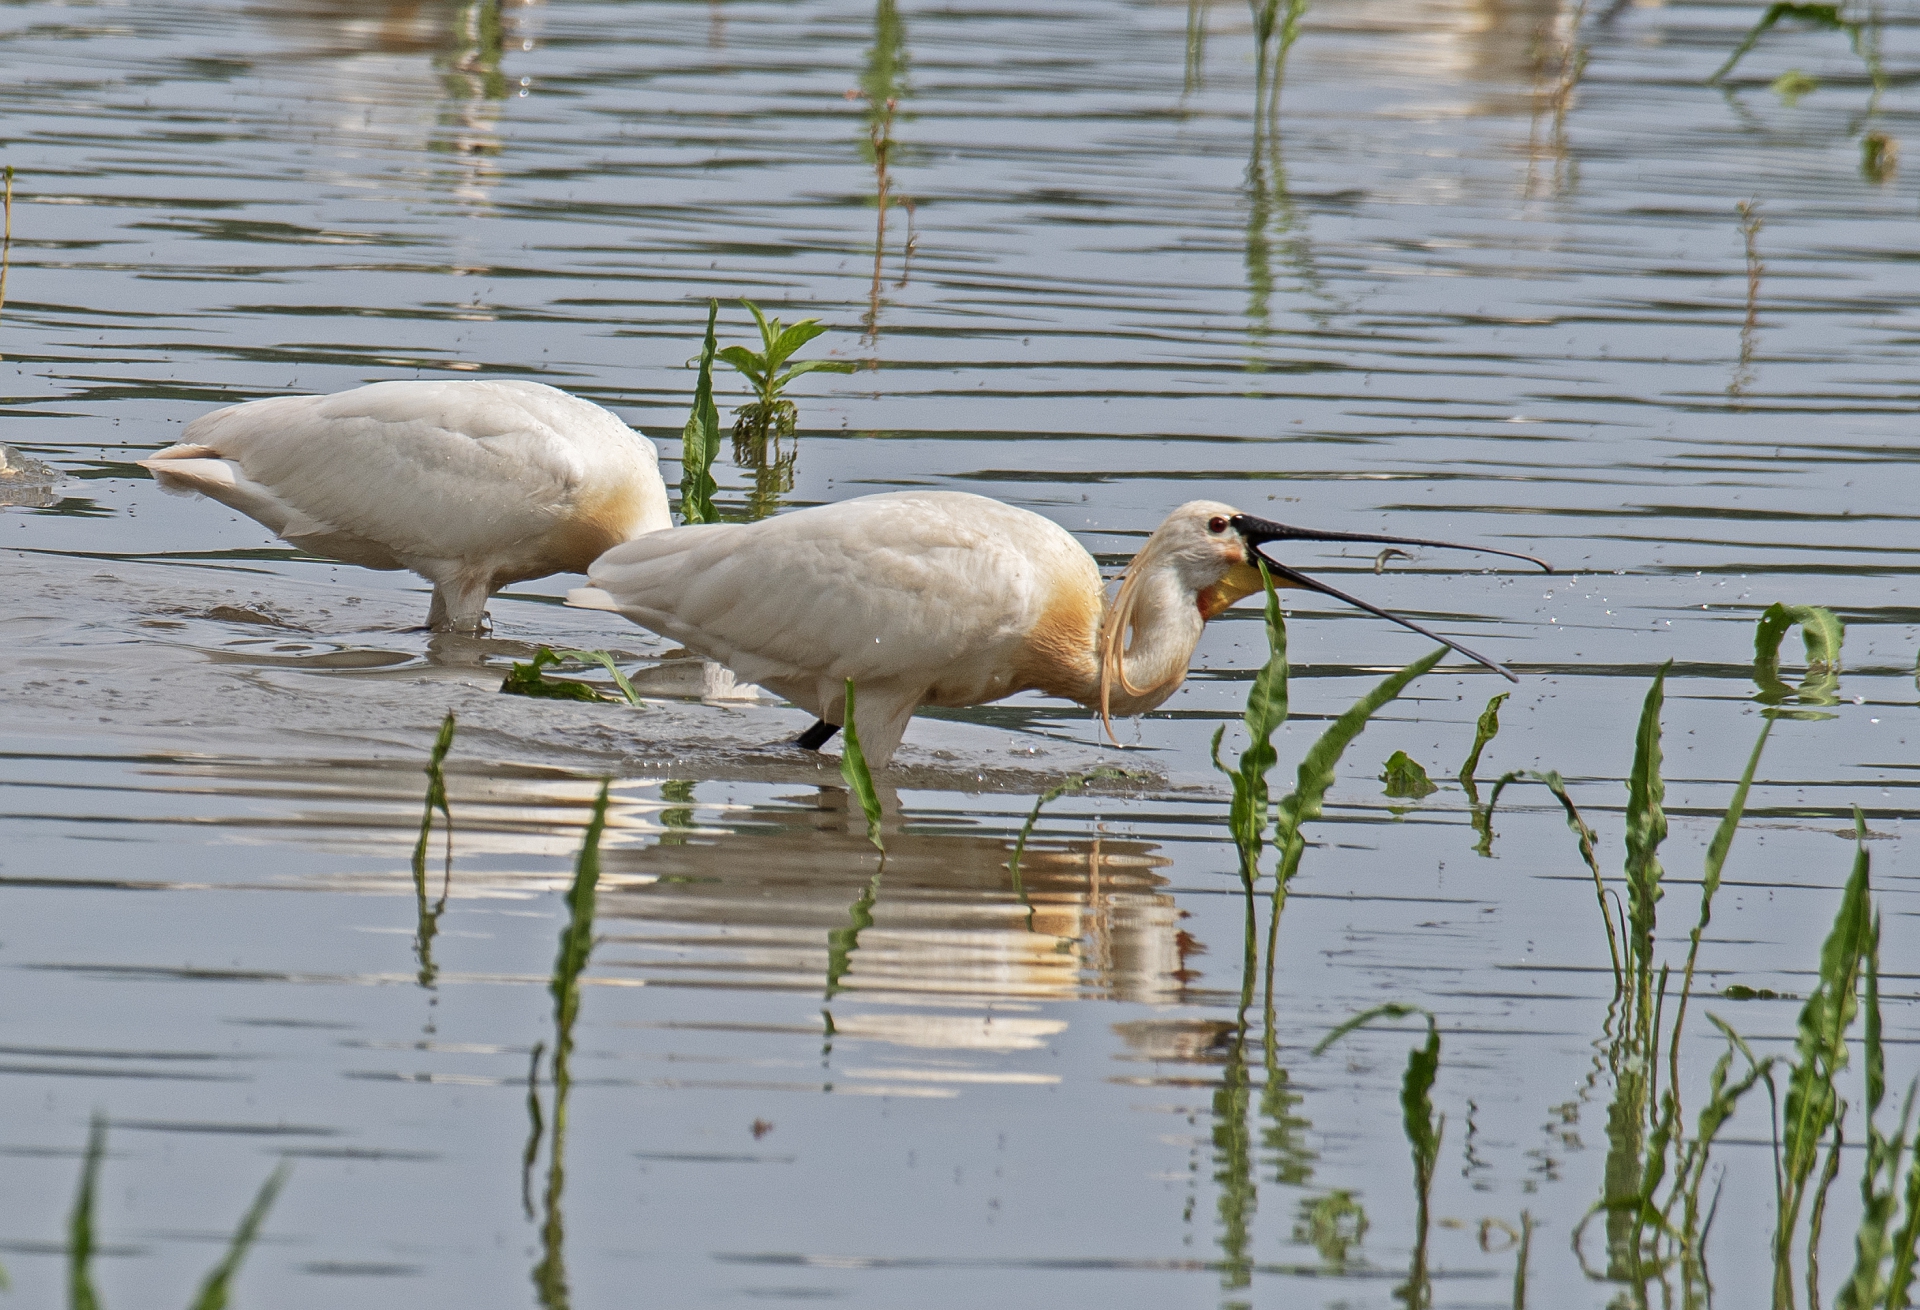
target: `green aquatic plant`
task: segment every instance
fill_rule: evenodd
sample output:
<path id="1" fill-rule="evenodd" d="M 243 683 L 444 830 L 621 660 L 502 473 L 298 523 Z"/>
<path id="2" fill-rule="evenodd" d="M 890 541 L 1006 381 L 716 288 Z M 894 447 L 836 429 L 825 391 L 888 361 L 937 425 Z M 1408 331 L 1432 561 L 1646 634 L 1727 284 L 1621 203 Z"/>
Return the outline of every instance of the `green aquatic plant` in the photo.
<path id="1" fill-rule="evenodd" d="M 1232 788 L 1229 827 L 1239 853 L 1241 876 L 1249 886 L 1256 879 L 1271 809 L 1267 777 L 1277 763 L 1277 753 L 1272 743 L 1273 733 L 1285 724 L 1289 709 L 1287 638 L 1286 627 L 1271 576 L 1264 560 L 1255 558 L 1262 580 L 1265 600 L 1264 621 L 1270 655 L 1250 686 L 1243 721 L 1250 742 L 1232 769 L 1221 762 L 1220 749 L 1226 725 L 1216 729 L 1210 749 L 1214 768 L 1228 777 Z"/>
<path id="2" fill-rule="evenodd" d="M 564 657 L 542 645 L 529 662 L 514 662 L 499 688 L 502 694 L 539 698 L 594 702 L 601 702 L 607 699 L 603 693 L 585 683 L 569 680 L 547 679 L 541 674 L 544 667 L 565 663 Z"/>
<path id="3" fill-rule="evenodd" d="M 558 949 L 548 985 L 554 1008 L 554 1043 L 551 1057 L 552 1111 L 548 1124 L 548 1175 L 543 1197 L 542 1258 L 531 1273 L 536 1293 L 544 1310 L 566 1310 L 571 1301 L 564 1260 L 564 1222 L 562 1204 L 565 1180 L 565 1143 L 575 1026 L 580 1008 L 580 983 L 595 943 L 593 932 L 600 872 L 600 849 L 609 805 L 610 779 L 601 781 L 566 898 L 568 921 L 559 934 Z M 538 1142 L 540 1108 L 536 1088 L 530 1074 L 529 1109 L 535 1132 L 531 1145 Z"/>
<path id="4" fill-rule="evenodd" d="M 855 720 L 856 690 L 850 677 L 845 684 L 843 747 L 840 763 L 841 774 L 849 789 L 860 805 L 865 817 L 867 838 L 884 857 L 885 848 L 882 836 L 883 810 L 860 742 Z"/>
<path id="5" fill-rule="evenodd" d="M 1021 872 L 1024 853 L 1043 807 L 1064 795 L 1081 790 L 1090 782 L 1101 780 L 1119 780 L 1140 776 L 1130 771 L 1107 766 L 1100 766 L 1086 773 L 1069 776 L 1037 797 L 1034 805 L 1018 834 L 1008 865 L 1012 887 L 1023 903 L 1028 903 Z"/>
<path id="6" fill-rule="evenodd" d="M 1753 680 L 1759 689 L 1754 698 L 1767 705 L 1831 706 L 1839 702 L 1840 651 L 1844 640 L 1844 624 L 1831 610 L 1817 606 L 1790 606 L 1775 602 L 1764 611 L 1756 629 Z M 1807 673 L 1797 688 L 1788 684 L 1779 674 L 1780 650 L 1787 632 L 1794 626 L 1800 627 L 1806 654 Z M 1777 717 L 1812 720 L 1834 717 L 1811 709 L 1770 711 Z"/>
<path id="7" fill-rule="evenodd" d="M 716 350 L 717 300 L 710 299 L 708 317 L 698 367 L 694 399 L 682 436 L 681 518 L 684 525 L 720 522 L 720 516 L 712 501 L 717 487 L 711 470 L 719 448 L 719 416 L 713 397 L 712 373 Z"/>
<path id="8" fill-rule="evenodd" d="M 428 784 L 419 834 L 412 855 L 411 866 L 416 899 L 416 922 L 415 949 L 419 964 L 418 981 L 422 987 L 431 988 L 438 973 L 432 957 L 432 942 L 438 931 L 438 921 L 445 908 L 450 887 L 453 829 L 443 767 L 456 731 L 456 716 L 450 711 L 439 728 L 426 769 Z M 429 906 L 427 884 L 427 856 L 436 808 L 446 823 L 446 851 L 442 890 L 436 904 Z"/>
<path id="9" fill-rule="evenodd" d="M 1483 856 L 1490 856 L 1492 839 L 1491 822 L 1491 807 L 1481 805 L 1475 774 L 1485 748 L 1500 732 L 1499 710 L 1511 693 L 1501 692 L 1492 697 L 1477 719 L 1473 745 L 1456 776 L 1468 798 L 1470 822 L 1479 839 L 1474 849 Z"/>
<path id="10" fill-rule="evenodd" d="M 852 373 L 856 367 L 854 362 L 817 359 L 788 362 L 797 350 L 828 330 L 815 319 L 804 319 L 786 326 L 777 318 L 769 319 L 753 301 L 742 299 L 740 303 L 753 315 L 762 339 L 762 351 L 756 352 L 739 345 L 718 350 L 717 357 L 737 370 L 753 387 L 756 399 L 734 411 L 738 417 L 733 429 L 737 458 L 742 442 L 792 434 L 798 408 L 783 395 L 786 387 L 796 378 L 812 372 Z"/>
<path id="11" fill-rule="evenodd" d="M 1295 875 L 1305 847 L 1304 824 L 1321 816 L 1325 794 L 1334 779 L 1334 771 L 1343 753 L 1377 711 L 1396 698 L 1415 679 L 1431 670 L 1449 651 L 1442 647 L 1387 677 L 1334 721 L 1308 751 L 1298 766 L 1296 787 L 1275 806 L 1275 844 L 1281 854 L 1276 872 L 1276 904 L 1284 900 L 1285 889 Z"/>
<path id="12" fill-rule="evenodd" d="M 1431 1305 L 1432 1295 L 1428 1251 L 1431 1191 L 1445 1126 L 1445 1117 L 1436 1113 L 1430 1098 L 1440 1063 L 1441 1039 L 1434 1014 L 1423 1008 L 1389 1001 L 1354 1016 L 1335 1028 L 1312 1049 L 1318 1057 L 1343 1036 L 1377 1019 L 1424 1016 L 1427 1027 L 1426 1042 L 1410 1050 L 1400 1092 L 1403 1127 L 1413 1161 L 1416 1208 L 1415 1233 L 1408 1279 L 1394 1295 L 1412 1310 Z"/>
<path id="13" fill-rule="evenodd" d="M 1385 796 L 1399 798 L 1421 799 L 1439 790 L 1438 786 L 1432 782 L 1424 767 L 1407 755 L 1404 750 L 1398 750 L 1384 763 L 1381 779 L 1385 785 Z"/>
<path id="14" fill-rule="evenodd" d="M 1292 1236 L 1295 1243 L 1311 1244 L 1333 1273 L 1344 1271 L 1352 1261 L 1354 1249 L 1361 1245 L 1370 1225 L 1365 1209 L 1353 1193 L 1344 1189 L 1336 1189 L 1323 1196 L 1302 1200 Z"/>
<path id="15" fill-rule="evenodd" d="M 1787 108 L 1795 108 L 1801 99 L 1819 89 L 1821 84 L 1817 79 L 1797 69 L 1790 69 L 1774 78 L 1768 87 Z"/>
<path id="16" fill-rule="evenodd" d="M 849 925 L 829 931 L 825 999 L 830 1000 L 837 993 L 841 979 L 851 970 L 853 953 L 858 949 L 860 931 L 873 925 L 871 910 L 876 901 L 887 862 L 882 832 L 883 809 L 860 743 L 855 722 L 856 690 L 851 677 L 845 683 L 843 742 L 840 770 L 851 794 L 859 804 L 865 818 L 867 839 L 880 853 L 881 863 L 849 908 Z"/>
<path id="17" fill-rule="evenodd" d="M 636 706 L 642 703 L 640 696 L 608 652 L 572 650 L 558 652 L 543 646 L 538 648 L 531 662 L 514 662 L 499 688 L 502 694 L 575 701 L 625 703 Z M 620 698 L 616 698 L 586 683 L 568 679 L 553 679 L 545 677 L 542 670 L 550 666 L 557 666 L 568 662 L 599 663 L 610 673 L 620 693 Z"/>
<path id="18" fill-rule="evenodd" d="M 105 1153 L 107 1122 L 105 1116 L 96 1111 L 91 1121 L 79 1187 L 68 1219 L 67 1262 L 68 1310 L 101 1310 L 102 1303 L 92 1278 L 91 1263 L 97 1248 L 95 1240 L 96 1206 L 100 1172 Z M 228 1310 L 232 1285 L 268 1213 L 291 1172 L 291 1165 L 284 1161 L 269 1174 L 236 1229 L 221 1260 L 205 1277 L 187 1310 Z"/>
<path id="19" fill-rule="evenodd" d="M 1249 0 L 1256 42 L 1256 110 L 1266 121 L 1276 118 L 1284 80 L 1286 60 L 1299 35 L 1300 23 L 1310 6 L 1310 0 Z"/>
<path id="20" fill-rule="evenodd" d="M 1840 3 L 1797 3 L 1792 0 L 1778 0 L 1768 7 L 1729 57 L 1707 80 L 1709 85 L 1719 84 L 1767 32 L 1784 19 L 1806 23 L 1819 30 L 1838 31 L 1846 35 L 1853 50 L 1866 64 L 1877 97 L 1884 83 L 1884 73 L 1875 43 L 1865 24 L 1847 18 Z"/>

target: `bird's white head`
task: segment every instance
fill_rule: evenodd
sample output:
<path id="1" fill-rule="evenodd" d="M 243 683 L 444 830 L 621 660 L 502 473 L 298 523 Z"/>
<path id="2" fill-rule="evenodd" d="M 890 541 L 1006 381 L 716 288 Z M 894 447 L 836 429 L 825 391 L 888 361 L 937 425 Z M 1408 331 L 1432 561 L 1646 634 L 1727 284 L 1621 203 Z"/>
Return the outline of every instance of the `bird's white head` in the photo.
<path id="1" fill-rule="evenodd" d="M 1334 588 L 1279 562 L 1262 548 L 1290 540 L 1383 543 L 1481 551 L 1523 560 L 1551 573 L 1546 561 L 1514 552 L 1427 539 L 1306 529 L 1253 517 L 1220 502 L 1192 501 L 1177 508 L 1152 535 L 1132 562 L 1101 628 L 1099 653 L 1101 713 L 1107 720 L 1116 684 L 1126 696 L 1158 703 L 1178 687 L 1201 626 L 1242 598 L 1264 590 L 1261 564 L 1276 586 L 1304 587 L 1330 595 L 1439 641 L 1515 681 L 1513 672 L 1443 636 Z M 1129 675 L 1128 638 L 1143 622 L 1143 601 L 1152 592 L 1165 599 L 1169 587 L 1176 595 L 1193 599 L 1183 624 L 1187 643 L 1177 668 L 1166 659 L 1153 666 L 1147 686 L 1137 686 Z M 1163 603 L 1154 606 L 1154 622 L 1164 628 L 1171 614 Z"/>

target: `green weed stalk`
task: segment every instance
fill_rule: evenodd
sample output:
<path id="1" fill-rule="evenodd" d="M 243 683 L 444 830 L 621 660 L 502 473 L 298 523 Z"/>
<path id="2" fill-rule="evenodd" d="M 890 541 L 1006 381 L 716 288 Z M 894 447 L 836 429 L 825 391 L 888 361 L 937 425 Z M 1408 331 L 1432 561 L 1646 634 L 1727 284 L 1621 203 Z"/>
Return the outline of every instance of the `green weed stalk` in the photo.
<path id="1" fill-rule="evenodd" d="M 717 300 L 709 300 L 709 312 L 699 363 L 693 404 L 682 435 L 681 517 L 684 525 L 720 522 L 720 515 L 712 502 L 717 488 L 711 470 L 719 448 L 719 416 L 713 397 L 712 373 L 716 350 Z"/>
<path id="2" fill-rule="evenodd" d="M 455 714 L 449 712 L 438 731 L 426 770 L 428 782 L 420 830 L 412 855 L 411 867 L 416 897 L 416 921 L 415 950 L 419 965 L 417 980 L 423 988 L 432 988 L 438 971 L 432 957 L 432 942 L 438 931 L 438 921 L 445 908 L 450 888 L 453 830 L 443 766 L 452 744 L 456 729 Z M 429 906 L 427 884 L 427 856 L 436 808 L 444 818 L 446 826 L 446 851 L 441 894 L 434 905 Z"/>
<path id="3" fill-rule="evenodd" d="M 876 902 L 885 868 L 886 853 L 882 833 L 883 809 L 860 743 L 855 722 L 856 690 L 851 677 L 845 683 L 843 746 L 840 767 L 843 779 L 864 813 L 867 840 L 880 852 L 881 863 L 850 907 L 848 926 L 829 931 L 825 998 L 831 1000 L 840 988 L 840 982 L 851 969 L 853 953 L 858 949 L 859 933 L 873 924 L 872 907 Z"/>
<path id="4" fill-rule="evenodd" d="M 542 1258 L 531 1274 L 536 1293 L 544 1310 L 568 1310 L 570 1295 L 564 1259 L 564 1223 L 562 1203 L 565 1181 L 565 1140 L 568 1122 L 567 1111 L 572 1084 L 570 1064 L 581 997 L 580 984 L 594 945 L 593 930 L 600 873 L 600 849 L 609 803 L 610 778 L 600 785 L 566 898 L 569 919 L 559 936 L 558 949 L 548 988 L 554 1003 L 555 1036 L 551 1060 L 553 1099 L 548 1131 L 548 1169 L 541 1234 Z M 537 1130 L 539 1107 L 530 1079 L 530 1112 Z"/>
<path id="5" fill-rule="evenodd" d="M 885 849 L 882 833 L 883 810 L 860 742 L 855 720 L 856 689 L 852 678 L 847 678 L 845 685 L 845 698 L 843 732 L 843 748 L 840 764 L 841 774 L 850 791 L 860 804 L 865 817 L 867 838 L 884 857 Z"/>
<path id="6" fill-rule="evenodd" d="M 1474 849 L 1484 857 L 1491 856 L 1491 809 L 1481 804 L 1475 775 L 1485 748 L 1500 733 L 1499 710 L 1511 693 L 1501 692 L 1492 697 L 1478 718 L 1472 749 L 1458 772 L 1458 779 L 1468 798 L 1470 821 L 1479 839 Z"/>
<path id="7" fill-rule="evenodd" d="M 80 1183 L 68 1223 L 68 1310 L 101 1310 L 102 1303 L 92 1279 L 91 1263 L 97 1249 L 95 1238 L 96 1210 L 100 1171 L 105 1154 L 107 1123 L 105 1116 L 96 1111 L 91 1121 Z M 283 1160 L 266 1179 L 236 1229 L 220 1262 L 207 1274 L 187 1310 L 228 1310 L 232 1285 L 267 1215 L 291 1173 L 291 1164 Z"/>
<path id="8" fill-rule="evenodd" d="M 1111 779 L 1118 780 L 1135 776 L 1129 771 L 1102 765 L 1084 774 L 1072 775 L 1038 796 L 1017 837 L 1008 865 L 1011 887 L 1015 894 L 1028 909 L 1028 925 L 1031 930 L 1033 910 L 1024 887 L 1022 872 L 1022 859 L 1043 807 L 1071 792 L 1077 792 L 1093 781 Z"/>
<path id="9" fill-rule="evenodd" d="M 1431 1190 L 1445 1126 L 1444 1115 L 1435 1114 L 1431 1095 L 1441 1058 L 1441 1041 L 1434 1014 L 1421 1007 L 1389 1002 L 1355 1015 L 1334 1029 L 1312 1049 L 1317 1057 L 1341 1037 L 1377 1019 L 1423 1016 L 1428 1027 L 1425 1043 L 1410 1050 L 1400 1092 L 1404 1132 L 1412 1155 L 1416 1205 L 1415 1236 L 1407 1281 L 1394 1295 L 1411 1310 L 1419 1310 L 1432 1304 L 1431 1276 L 1428 1254 Z"/>
<path id="10" fill-rule="evenodd" d="M 1215 731 L 1210 752 L 1215 769 L 1227 776 L 1233 790 L 1228 824 L 1239 855 L 1242 881 L 1249 886 L 1257 879 L 1271 807 L 1267 776 L 1278 762 L 1271 736 L 1285 723 L 1289 710 L 1289 674 L 1286 627 L 1272 579 L 1264 560 L 1255 559 L 1262 579 L 1265 601 L 1265 625 L 1270 655 L 1250 687 L 1243 720 L 1250 743 L 1231 770 L 1219 758 L 1225 724 Z"/>

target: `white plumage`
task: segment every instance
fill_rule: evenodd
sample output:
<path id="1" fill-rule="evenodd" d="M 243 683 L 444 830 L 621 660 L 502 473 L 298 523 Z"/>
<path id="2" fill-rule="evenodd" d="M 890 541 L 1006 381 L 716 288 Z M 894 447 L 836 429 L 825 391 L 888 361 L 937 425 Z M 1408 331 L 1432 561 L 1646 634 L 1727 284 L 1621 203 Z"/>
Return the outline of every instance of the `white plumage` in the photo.
<path id="1" fill-rule="evenodd" d="M 917 706 L 970 706 L 1033 689 L 1125 716 L 1151 710 L 1178 690 L 1207 620 L 1264 586 L 1254 560 L 1258 544 L 1283 539 L 1378 541 L 1434 546 L 1451 543 L 1304 530 L 1247 516 L 1224 504 L 1197 500 L 1178 507 L 1141 547 L 1110 606 L 1094 559 L 1065 530 L 1039 515 L 965 492 L 904 492 L 869 496 L 752 523 L 683 527 L 648 535 L 609 550 L 589 570 L 590 587 L 569 593 L 570 605 L 615 610 L 818 715 L 822 721 L 800 744 L 817 747 L 843 719 L 846 681 L 857 691 L 856 724 L 863 750 L 875 766 L 890 761 Z M 1512 674 L 1450 641 L 1268 559 L 1276 584 L 1321 590 L 1429 635 L 1507 675 Z"/>
<path id="2" fill-rule="evenodd" d="M 435 585 L 429 626 L 471 632 L 484 629 L 487 597 L 510 583 L 561 571 L 580 571 L 610 547 L 671 524 L 653 445 L 606 409 L 546 385 L 520 380 L 385 381 L 332 395 L 278 397 L 236 405 L 202 416 L 187 427 L 180 442 L 141 462 L 165 490 L 204 494 L 248 515 L 307 553 L 377 569 L 411 569 Z"/>
<path id="3" fill-rule="evenodd" d="M 866 757 L 877 765 L 889 761 L 918 705 L 968 706 L 1035 689 L 1094 705 L 1101 696 L 1102 583 L 1095 561 L 1065 530 L 1038 515 L 964 492 L 906 492 L 871 496 L 751 523 L 682 527 L 613 548 L 589 569 L 591 587 L 570 593 L 570 605 L 614 609 L 836 724 L 842 719 L 845 681 L 851 677 L 858 693 L 856 725 Z M 1142 553 L 1162 565 L 1135 601 L 1122 685 L 1108 688 L 1114 713 L 1133 714 L 1157 705 L 1178 688 L 1206 618 L 1195 597 L 1233 573 L 1250 574 L 1237 534 L 1207 534 L 1205 522 L 1235 513 L 1229 507 L 1196 501 L 1176 512 Z"/>

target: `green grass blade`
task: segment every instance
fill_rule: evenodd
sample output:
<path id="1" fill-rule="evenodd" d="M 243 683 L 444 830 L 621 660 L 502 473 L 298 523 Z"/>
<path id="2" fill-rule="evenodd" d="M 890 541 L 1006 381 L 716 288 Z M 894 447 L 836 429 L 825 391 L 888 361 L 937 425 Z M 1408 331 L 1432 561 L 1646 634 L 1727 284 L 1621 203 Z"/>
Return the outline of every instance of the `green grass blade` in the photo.
<path id="1" fill-rule="evenodd" d="M 855 685 L 850 677 L 846 681 L 843 731 L 843 748 L 840 764 L 841 773 L 850 791 L 858 799 L 866 819 L 868 840 L 885 856 L 885 847 L 882 838 L 882 808 L 859 739 L 855 721 Z"/>
<path id="2" fill-rule="evenodd" d="M 611 655 L 605 651 L 569 650 L 558 652 L 559 658 L 587 662 L 596 662 L 603 666 L 610 675 L 628 704 L 638 706 L 643 703 L 629 680 L 619 668 Z"/>
<path id="3" fill-rule="evenodd" d="M 830 1001 L 837 994 L 842 980 L 851 970 L 854 953 L 858 950 L 860 933 L 875 923 L 871 911 L 876 902 L 884 869 L 884 856 L 882 865 L 863 887 L 861 892 L 849 908 L 849 925 L 828 931 L 828 961 L 824 999 Z"/>
<path id="4" fill-rule="evenodd" d="M 1283 888 L 1295 874 L 1305 845 L 1301 830 L 1306 822 L 1321 816 L 1325 793 L 1332 783 L 1335 767 L 1349 744 L 1358 736 L 1374 713 L 1398 696 L 1411 681 L 1431 670 L 1448 651 L 1444 646 L 1389 676 L 1335 720 L 1309 750 L 1298 767 L 1297 788 L 1279 802 L 1275 838 L 1283 853 L 1276 877 Z"/>
<path id="5" fill-rule="evenodd" d="M 1228 769 L 1219 760 L 1220 731 L 1215 734 L 1213 753 L 1214 767 L 1227 775 L 1233 789 L 1228 824 L 1240 857 L 1242 878 L 1250 884 L 1258 875 L 1258 865 L 1271 806 L 1267 777 L 1278 761 L 1271 737 L 1285 722 L 1289 711 L 1289 672 L 1285 621 L 1266 563 L 1256 561 L 1262 577 L 1265 600 L 1264 617 L 1270 655 L 1250 686 L 1243 722 L 1249 741 L 1235 768 Z"/>
<path id="6" fill-rule="evenodd" d="M 546 666 L 563 663 L 563 656 L 544 646 L 537 649 L 532 661 L 513 663 L 500 688 L 500 693 L 538 698 L 593 702 L 604 702 L 608 698 L 595 688 L 577 681 L 545 678 L 541 672 Z"/>
<path id="7" fill-rule="evenodd" d="M 235 1231 L 225 1257 L 207 1276 L 188 1310 L 227 1310 L 230 1287 L 257 1236 L 260 1227 L 291 1172 L 291 1164 L 283 1161 L 266 1179 Z"/>
<path id="8" fill-rule="evenodd" d="M 1073 775 L 1038 796 L 1030 813 L 1019 832 L 1008 866 L 1018 889 L 1022 857 L 1043 807 L 1070 792 L 1077 792 L 1090 781 L 1106 779 L 1123 779 L 1133 776 L 1129 771 L 1102 765 L 1084 774 Z"/>
<path id="9" fill-rule="evenodd" d="M 554 1120 L 556 1136 L 563 1130 L 566 1097 L 570 1088 L 570 1059 L 573 1043 L 572 1033 L 581 1000 L 579 980 L 587 966 L 593 946 L 593 932 L 600 867 L 600 847 L 609 803 L 610 778 L 602 780 L 576 863 L 574 876 L 566 896 L 568 923 L 562 928 L 549 989 L 554 1001 L 556 1040 L 553 1056 L 555 1092 Z"/>
<path id="10" fill-rule="evenodd" d="M 444 908 L 450 883 L 453 831 L 443 766 L 452 744 L 456 729 L 455 715 L 449 711 L 438 732 L 426 770 L 429 781 L 420 829 L 412 857 L 411 868 L 416 896 L 416 922 L 415 949 L 419 964 L 418 980 L 423 987 L 431 987 L 437 974 L 432 957 L 432 942 L 437 933 L 438 918 Z M 435 809 L 444 816 L 447 830 L 446 864 L 441 897 L 437 908 L 428 904 L 426 863 Z"/>
<path id="11" fill-rule="evenodd" d="M 1803 1007 L 1797 1025 L 1794 1062 L 1786 1093 L 1782 1143 L 1785 1196 L 1777 1218 L 1775 1257 L 1780 1279 L 1788 1278 L 1789 1247 L 1821 1143 L 1842 1112 L 1835 1081 L 1848 1062 L 1846 1034 L 1858 1008 L 1857 987 L 1871 935 L 1870 857 L 1865 846 L 1865 822 L 1856 806 L 1857 854 L 1834 924 L 1822 948 L 1819 981 Z"/>
<path id="12" fill-rule="evenodd" d="M 1490 699 L 1477 720 L 1475 736 L 1471 751 L 1459 770 L 1458 778 L 1471 795 L 1475 789 L 1475 772 L 1480 762 L 1483 750 L 1500 732 L 1499 713 L 1500 707 L 1509 697 L 1510 693 L 1502 692 L 1497 694 Z"/>
<path id="13" fill-rule="evenodd" d="M 1779 705 L 1792 701 L 1805 705 L 1831 705 L 1838 702 L 1840 655 L 1845 626 L 1831 610 L 1816 606 L 1788 606 L 1777 602 L 1765 610 L 1756 628 L 1753 679 L 1759 690 L 1755 698 L 1768 705 Z M 1800 626 L 1806 653 L 1807 672 L 1798 689 L 1787 684 L 1779 674 L 1780 648 L 1788 629 Z M 1789 713 L 1789 717 L 1831 717 L 1822 715 Z"/>
<path id="14" fill-rule="evenodd" d="M 1678 1085 L 1678 1051 L 1694 980 L 1699 947 L 1704 933 L 1711 921 L 1712 904 L 1721 883 L 1724 866 L 1743 815 L 1757 766 L 1769 738 L 1774 719 L 1770 717 L 1763 719 L 1762 728 L 1726 811 L 1711 838 L 1704 866 L 1698 921 L 1691 932 L 1681 991 L 1669 1049 L 1670 1084 Z"/>
<path id="15" fill-rule="evenodd" d="M 1492 836 L 1491 819 L 1501 794 L 1514 781 L 1523 779 L 1538 782 L 1546 786 L 1563 808 L 1568 828 L 1575 834 L 1579 852 L 1592 877 L 1608 938 L 1611 961 L 1617 988 L 1624 984 L 1624 966 L 1613 918 L 1607 904 L 1607 891 L 1597 859 L 1597 836 L 1584 819 L 1565 788 L 1564 781 L 1556 771 L 1515 770 L 1504 775 L 1495 784 L 1486 807 L 1483 846 L 1490 850 Z"/>
<path id="16" fill-rule="evenodd" d="M 107 1126 L 105 1116 L 97 1110 L 92 1117 L 80 1183 L 68 1224 L 68 1310 L 99 1310 L 100 1302 L 91 1277 L 91 1262 L 95 1248 L 95 1212 L 99 1172 L 104 1155 Z"/>
<path id="17" fill-rule="evenodd" d="M 718 453 L 720 432 L 718 412 L 713 399 L 712 369 L 716 353 L 717 300 L 709 300 L 709 310 L 692 409 L 683 430 L 681 496 L 682 524 L 714 523 L 720 521 L 712 499 L 717 487 L 710 469 Z"/>
<path id="18" fill-rule="evenodd" d="M 1665 680 L 1672 661 L 1662 666 L 1647 694 L 1636 733 L 1635 755 L 1628 781 L 1624 869 L 1627 882 L 1631 962 L 1643 977 L 1652 969 L 1652 948 L 1664 872 L 1656 854 L 1667 833 L 1662 772 L 1661 723 Z"/>
<path id="19" fill-rule="evenodd" d="M 1764 13 L 1729 57 L 1707 80 L 1708 85 L 1716 85 L 1724 79 L 1767 31 L 1784 18 L 1797 18 L 1827 29 L 1854 32 L 1857 25 L 1844 21 L 1837 4 L 1796 3 L 1791 0 L 1777 0 Z"/>

